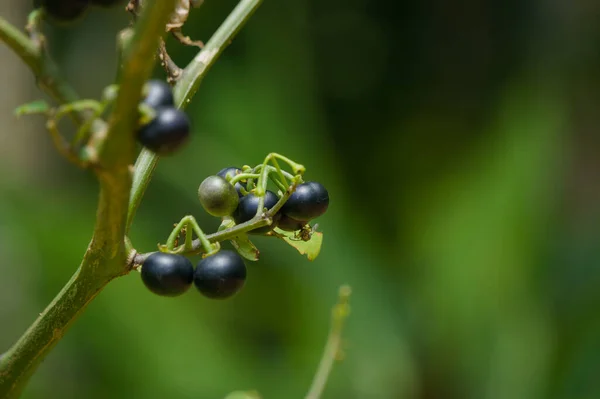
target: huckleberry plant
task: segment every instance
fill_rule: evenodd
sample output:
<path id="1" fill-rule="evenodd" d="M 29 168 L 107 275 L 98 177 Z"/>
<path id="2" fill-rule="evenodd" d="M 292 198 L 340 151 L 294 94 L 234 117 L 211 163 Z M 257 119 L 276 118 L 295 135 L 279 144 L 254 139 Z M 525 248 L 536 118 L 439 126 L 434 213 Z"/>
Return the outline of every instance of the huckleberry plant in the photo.
<path id="1" fill-rule="evenodd" d="M 203 180 L 197 189 L 200 206 L 212 216 L 222 218 L 217 232 L 205 234 L 192 215 L 185 215 L 160 245 L 152 251 L 144 252 L 134 246 L 128 236 L 134 217 L 160 156 L 173 156 L 190 140 L 199 140 L 184 110 L 196 92 L 204 76 L 239 30 L 260 4 L 262 0 L 242 0 L 206 44 L 183 35 L 182 30 L 191 9 L 204 2 L 191 0 L 130 0 L 125 9 L 132 14 L 132 27 L 125 28 L 119 36 L 119 68 L 116 82 L 107 86 L 98 100 L 80 98 L 63 77 L 50 56 L 48 43 L 42 31 L 42 22 L 65 24 L 84 17 L 94 6 L 109 7 L 125 3 L 118 0 L 36 0 L 23 33 L 0 16 L 0 40 L 10 47 L 33 72 L 40 88 L 52 97 L 55 104 L 38 101 L 21 106 L 16 111 L 17 115 L 42 115 L 46 121 L 46 128 L 58 152 L 74 165 L 91 170 L 98 179 L 100 190 L 96 221 L 91 241 L 79 267 L 71 279 L 14 345 L 0 356 L 0 398 L 18 397 L 39 364 L 88 305 L 111 280 L 138 270 L 141 281 L 151 293 L 167 297 L 176 297 L 186 293 L 192 285 L 206 298 L 223 300 L 237 294 L 245 286 L 248 272 L 245 261 L 257 261 L 259 252 L 249 238 L 249 234 L 273 237 L 284 241 L 313 261 L 319 253 L 323 237 L 310 222 L 325 212 L 329 204 L 329 193 L 322 184 L 304 180 L 306 167 L 281 154 L 270 153 L 256 166 L 227 167 Z M 321 394 L 340 344 L 341 327 L 348 313 L 349 287 L 341 287 L 339 303 L 334 307 L 330 334 L 321 363 L 307 397 L 316 399 Z M 169 57 L 163 38 L 169 32 L 183 44 L 201 47 L 200 51 L 185 68 L 179 68 Z M 76 128 L 75 135 L 68 137 L 59 129 L 59 120 L 70 117 Z M 165 80 L 149 80 L 156 58 L 168 74 Z M 223 250 L 219 244 L 229 240 L 236 250 Z M 201 255 L 202 259 L 194 266 L 189 259 L 190 255 Z M 253 393 L 235 392 L 232 397 L 255 397 Z M 135 161 L 137 144 L 142 147 Z"/>

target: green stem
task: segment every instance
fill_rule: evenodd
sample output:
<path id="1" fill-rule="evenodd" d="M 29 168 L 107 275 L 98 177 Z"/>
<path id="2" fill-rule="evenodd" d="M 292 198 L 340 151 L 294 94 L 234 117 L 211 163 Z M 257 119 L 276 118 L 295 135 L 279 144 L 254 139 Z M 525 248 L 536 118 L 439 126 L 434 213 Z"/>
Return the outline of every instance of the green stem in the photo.
<path id="1" fill-rule="evenodd" d="M 184 70 L 181 78 L 175 86 L 174 92 L 176 101 L 179 107 L 185 107 L 190 101 L 199 87 L 208 70 L 212 67 L 220 55 L 231 42 L 235 36 L 263 1 L 261 0 L 241 0 L 238 4 L 205 45 L 203 49 L 198 54 Z"/>
<path id="2" fill-rule="evenodd" d="M 241 173 L 236 175 L 228 181 L 233 185 L 242 180 L 245 180 L 251 178 L 255 178 L 260 176 L 259 174 L 251 173 Z"/>
<path id="3" fill-rule="evenodd" d="M 43 45 L 34 42 L 23 33 L 3 18 L 0 16 L 0 40 L 13 50 L 31 70 L 35 76 L 39 87 L 46 92 L 55 100 L 60 103 L 68 103 L 76 101 L 80 98 L 69 84 L 60 76 L 58 68 L 46 52 Z M 84 114 L 79 114 L 78 121 L 84 121 L 86 118 Z"/>
<path id="4" fill-rule="evenodd" d="M 241 0 L 224 22 L 220 26 L 198 54 L 183 71 L 181 76 L 174 88 L 175 101 L 179 108 L 186 108 L 209 70 L 214 64 L 225 49 L 230 44 L 237 33 L 243 26 L 262 2 L 262 0 Z M 144 148 L 138 157 L 135 166 L 126 230 L 129 231 L 136 212 L 158 162 L 159 156 Z"/>
<path id="5" fill-rule="evenodd" d="M 338 302 L 334 307 L 332 311 L 330 331 L 320 363 L 308 393 L 304 399 L 319 399 L 323 392 L 332 369 L 337 356 L 340 350 L 342 339 L 342 333 L 345 322 L 349 314 L 349 305 L 348 303 L 351 292 L 350 286 L 341 286 L 339 292 L 339 297 Z"/>
<path id="6" fill-rule="evenodd" d="M 102 261 L 89 251 L 80 267 L 70 280 L 37 319 L 13 346 L 8 352 L 4 354 L 0 363 L 0 398 L 16 398 L 20 395 L 28 380 L 44 357 L 58 342 L 70 326 L 108 282 L 107 276 L 99 275 L 100 268 L 91 266 L 97 261 Z"/>
<path id="7" fill-rule="evenodd" d="M 191 223 L 188 223 L 186 227 L 186 231 L 185 240 L 184 246 L 186 250 L 190 250 L 192 246 L 193 242 L 193 227 Z"/>
<path id="8" fill-rule="evenodd" d="M 195 219 L 191 216 L 192 220 L 189 225 L 193 228 L 193 231 L 197 234 L 200 245 L 206 254 L 210 254 L 215 251 L 211 244 L 206 235 L 199 226 Z M 188 242 L 190 243 L 186 242 L 185 249 L 187 250 L 191 250 L 193 246 L 193 241 Z M 191 238 L 191 232 L 190 235 Z"/>
<path id="9" fill-rule="evenodd" d="M 93 237 L 78 271 L 11 349 L 2 358 L 0 365 L 0 398 L 15 398 L 19 396 L 38 365 L 62 337 L 76 318 L 109 281 L 130 271 L 126 261 L 126 252 L 124 240 L 126 220 L 131 182 L 131 175 L 128 167 L 133 161 L 134 138 L 133 133 L 137 115 L 135 111 L 141 92 L 142 84 L 149 78 L 153 64 L 151 60 L 158 44 L 158 39 L 164 32 L 164 27 L 177 0 L 146 0 L 149 6 L 145 8 L 137 26 L 133 40 L 124 63 L 123 78 L 103 149 L 100 154 L 100 167 L 95 170 L 100 184 L 100 194 Z M 16 48 L 36 73 L 45 71 L 39 68 L 39 56 L 31 57 L 23 50 L 34 51 L 23 44 L 27 43 L 24 36 L 7 29 L 5 21 L 0 18 L 0 38 L 9 37 L 12 49 Z M 70 99 L 59 96 L 61 101 Z"/>
<path id="10" fill-rule="evenodd" d="M 188 217 L 186 216 L 175 226 L 168 238 L 166 244 L 167 250 L 171 251 L 175 248 L 178 236 L 180 235 L 181 231 L 188 223 Z"/>
<path id="11" fill-rule="evenodd" d="M 280 167 L 278 162 L 276 158 L 274 158 L 273 157 L 272 162 L 284 186 L 288 187 L 288 183 L 284 174 L 283 173 L 282 169 Z"/>

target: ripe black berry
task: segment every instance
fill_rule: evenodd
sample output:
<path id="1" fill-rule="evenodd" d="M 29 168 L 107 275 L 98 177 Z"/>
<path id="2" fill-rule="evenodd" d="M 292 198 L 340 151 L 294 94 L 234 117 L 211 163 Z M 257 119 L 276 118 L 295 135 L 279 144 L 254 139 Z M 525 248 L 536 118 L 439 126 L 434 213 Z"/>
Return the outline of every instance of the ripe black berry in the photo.
<path id="1" fill-rule="evenodd" d="M 211 215 L 219 217 L 230 215 L 236 210 L 239 200 L 238 194 L 235 189 L 225 178 L 216 175 L 207 177 L 200 185 L 198 191 L 198 195 L 200 202 L 205 210 Z"/>
<path id="2" fill-rule="evenodd" d="M 238 174 L 242 173 L 242 170 L 238 168 L 234 167 L 227 167 L 218 172 L 217 175 L 227 179 L 227 175 L 231 178 L 235 177 Z M 244 180 L 236 182 L 236 183 L 234 187 L 238 193 L 239 197 L 242 197 L 243 195 L 241 191 L 241 188 L 245 188 L 245 187 L 244 183 L 247 181 Z"/>
<path id="3" fill-rule="evenodd" d="M 281 216 L 277 224 L 277 227 L 285 231 L 297 231 L 299 230 L 309 222 L 305 221 L 299 221 L 292 218 L 286 215 L 281 215 Z"/>
<path id="4" fill-rule="evenodd" d="M 160 155 L 166 155 L 172 153 L 183 145 L 188 140 L 190 133 L 190 123 L 188 118 L 183 111 L 170 107 L 162 107 L 156 109 L 156 117 L 149 123 L 141 128 L 138 133 L 138 139 L 141 144 L 152 151 Z"/>
<path id="5" fill-rule="evenodd" d="M 159 295 L 172 297 L 180 295 L 187 291 L 191 285 L 194 271 L 193 266 L 189 260 L 183 256 L 158 252 L 152 254 L 146 259 L 142 265 L 141 274 L 142 279 L 147 288 L 154 293 Z"/>
<path id="6" fill-rule="evenodd" d="M 155 79 L 157 80 L 151 80 L 146 83 L 144 87 L 143 93 L 144 97 L 143 102 L 149 106 L 153 108 L 166 107 L 170 107 L 174 106 L 174 99 L 171 87 L 169 84 L 164 81 Z"/>
<path id="7" fill-rule="evenodd" d="M 329 196 L 327 191 L 323 185 L 317 182 L 306 182 L 297 186 L 295 190 L 282 207 L 281 213 L 296 220 L 304 220 L 309 221 L 325 213 L 329 204 Z"/>
<path id="8" fill-rule="evenodd" d="M 259 197 L 252 193 L 250 193 L 240 199 L 238 207 L 233 215 L 236 223 L 237 224 L 243 223 L 253 218 L 257 213 L 259 202 Z M 264 207 L 268 209 L 272 208 L 277 203 L 279 199 L 274 192 L 267 190 L 265 194 Z M 260 234 L 269 232 L 276 227 L 279 215 L 276 215 L 271 225 L 258 228 L 249 232 L 252 233 L 258 233 Z"/>
<path id="9" fill-rule="evenodd" d="M 116 6 L 116 5 L 124 3 L 124 1 L 122 0 L 92 0 L 92 4 L 104 7 L 109 7 Z"/>
<path id="10" fill-rule="evenodd" d="M 84 13 L 90 4 L 90 0 L 42 0 L 34 2 L 34 6 L 42 6 L 50 18 L 58 22 L 67 22 L 75 20 L 84 14 Z"/>
<path id="11" fill-rule="evenodd" d="M 214 299 L 224 299 L 232 296 L 238 292 L 244 285 L 246 277 L 246 267 L 241 257 L 236 252 L 229 250 L 222 250 L 217 253 L 201 260 L 197 265 L 194 275 L 193 280 L 196 287 L 204 296 Z"/>

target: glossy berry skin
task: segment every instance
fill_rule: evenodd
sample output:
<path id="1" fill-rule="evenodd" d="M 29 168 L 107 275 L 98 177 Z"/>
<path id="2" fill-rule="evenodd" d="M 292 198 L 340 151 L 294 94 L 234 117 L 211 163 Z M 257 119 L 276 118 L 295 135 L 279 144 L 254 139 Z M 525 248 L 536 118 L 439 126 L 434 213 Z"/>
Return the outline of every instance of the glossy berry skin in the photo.
<path id="1" fill-rule="evenodd" d="M 317 182 L 306 182 L 297 186 L 295 190 L 282 207 L 281 213 L 295 220 L 304 220 L 309 221 L 325 213 L 329 204 L 329 196 L 328 192 L 323 185 Z"/>
<path id="2" fill-rule="evenodd" d="M 97 5 L 103 7 L 110 7 L 115 6 L 121 4 L 125 3 L 124 2 L 123 0 L 92 0 L 92 4 Z"/>
<path id="3" fill-rule="evenodd" d="M 232 296 L 241 290 L 245 283 L 246 277 L 246 267 L 240 255 L 236 252 L 229 250 L 221 250 L 215 254 L 202 259 L 197 265 L 193 278 L 194 284 L 199 291 L 205 296 L 212 299 L 225 299 Z"/>
<path id="4" fill-rule="evenodd" d="M 218 172 L 217 175 L 227 179 L 227 175 L 231 178 L 235 177 L 238 174 L 242 173 L 242 170 L 238 168 L 234 167 L 227 167 Z M 244 184 L 241 182 L 245 182 L 246 181 L 242 181 L 240 182 L 236 182 L 234 186 L 237 192 L 239 197 L 242 197 L 243 195 L 241 191 L 241 188 L 245 188 Z"/>
<path id="5" fill-rule="evenodd" d="M 191 262 L 185 257 L 180 255 L 157 252 L 150 255 L 144 262 L 141 269 L 141 276 L 145 285 L 149 290 L 158 295 L 172 297 L 179 296 L 188 290 L 192 283 L 194 270 Z"/>
<path id="6" fill-rule="evenodd" d="M 162 107 L 156 109 L 156 117 L 149 123 L 141 128 L 138 133 L 138 140 L 143 146 L 160 155 L 167 155 L 172 153 L 184 145 L 188 140 L 190 133 L 190 123 L 188 117 L 183 111 L 170 107 Z"/>
<path id="7" fill-rule="evenodd" d="M 150 80 L 145 84 L 143 92 L 144 96 L 143 102 L 149 106 L 155 109 L 161 107 L 174 107 L 174 99 L 171 86 L 164 81 L 156 79 L 157 80 Z"/>
<path id="8" fill-rule="evenodd" d="M 233 215 L 236 224 L 243 223 L 253 218 L 257 213 L 259 202 L 259 197 L 251 193 L 241 198 L 238 207 Z M 279 199 L 274 192 L 267 190 L 265 194 L 264 207 L 268 209 L 272 208 L 277 203 Z M 250 231 L 247 233 L 262 234 L 269 232 L 277 226 L 277 222 L 279 215 L 277 214 L 274 218 L 272 225 L 261 227 Z"/>
<path id="9" fill-rule="evenodd" d="M 304 226 L 309 222 L 306 221 L 299 221 L 282 214 L 276 226 L 282 230 L 291 232 L 300 230 Z"/>
<path id="10" fill-rule="evenodd" d="M 239 196 L 235 189 L 225 178 L 216 175 L 207 177 L 200 185 L 198 191 L 198 196 L 201 204 L 206 211 L 213 216 L 220 217 L 230 215 L 236 210 L 239 202 Z"/>
<path id="11" fill-rule="evenodd" d="M 90 4 L 90 0 L 43 0 L 34 2 L 34 7 L 42 6 L 50 18 L 57 22 L 69 22 L 77 19 L 84 14 Z"/>

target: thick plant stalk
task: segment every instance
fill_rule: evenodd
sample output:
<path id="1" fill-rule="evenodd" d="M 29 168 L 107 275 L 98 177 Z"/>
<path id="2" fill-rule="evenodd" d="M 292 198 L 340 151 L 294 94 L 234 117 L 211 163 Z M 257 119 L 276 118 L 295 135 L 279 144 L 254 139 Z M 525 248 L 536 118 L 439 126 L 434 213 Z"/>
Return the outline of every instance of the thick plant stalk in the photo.
<path id="1" fill-rule="evenodd" d="M 105 138 L 105 144 L 99 151 L 99 164 L 95 170 L 100 183 L 100 196 L 93 237 L 79 269 L 57 296 L 19 340 L 0 360 L 0 398 L 14 398 L 18 397 L 41 361 L 56 344 L 76 318 L 111 279 L 127 273 L 125 257 L 124 236 L 131 180 L 129 168 L 134 156 L 134 131 L 137 115 L 136 111 L 143 85 L 152 72 L 153 65 L 152 61 L 169 15 L 175 4 L 175 0 L 150 0 L 137 25 L 133 40 L 125 55 L 121 87 Z M 0 24 L 1 38 L 7 38 L 6 43 L 18 52 L 30 47 L 22 46 L 24 38 L 16 34 L 16 30 Z M 33 72 L 45 71 L 43 66 Z M 26 61 L 32 58 L 20 54 Z M 45 62 L 43 57 L 40 62 Z"/>
<path id="2" fill-rule="evenodd" d="M 120 91 L 106 132 L 95 132 L 104 144 L 98 148 L 98 164 L 95 169 L 100 185 L 100 196 L 93 238 L 79 268 L 67 284 L 11 349 L 0 357 L 0 398 L 15 398 L 19 396 L 39 364 L 62 337 L 70 326 L 108 282 L 130 271 L 131 263 L 126 259 L 125 236 L 158 160 L 158 156 L 143 150 L 136 163 L 132 186 L 130 166 L 133 162 L 134 146 L 133 132 L 136 126 L 137 106 L 143 85 L 150 75 L 155 62 L 150 62 L 155 54 L 166 23 L 177 0 L 145 0 L 143 13 L 137 24 L 131 44 L 125 49 L 123 68 L 120 74 Z M 262 0 L 242 0 L 209 41 L 205 47 L 186 68 L 182 77 L 175 88 L 176 100 L 180 107 L 187 105 L 195 93 L 203 77 L 232 39 L 260 4 Z M 59 75 L 55 65 L 43 50 L 5 20 L 0 17 L 0 37 L 32 70 L 37 77 L 41 88 L 61 103 L 72 102 L 78 98 L 75 92 Z"/>

